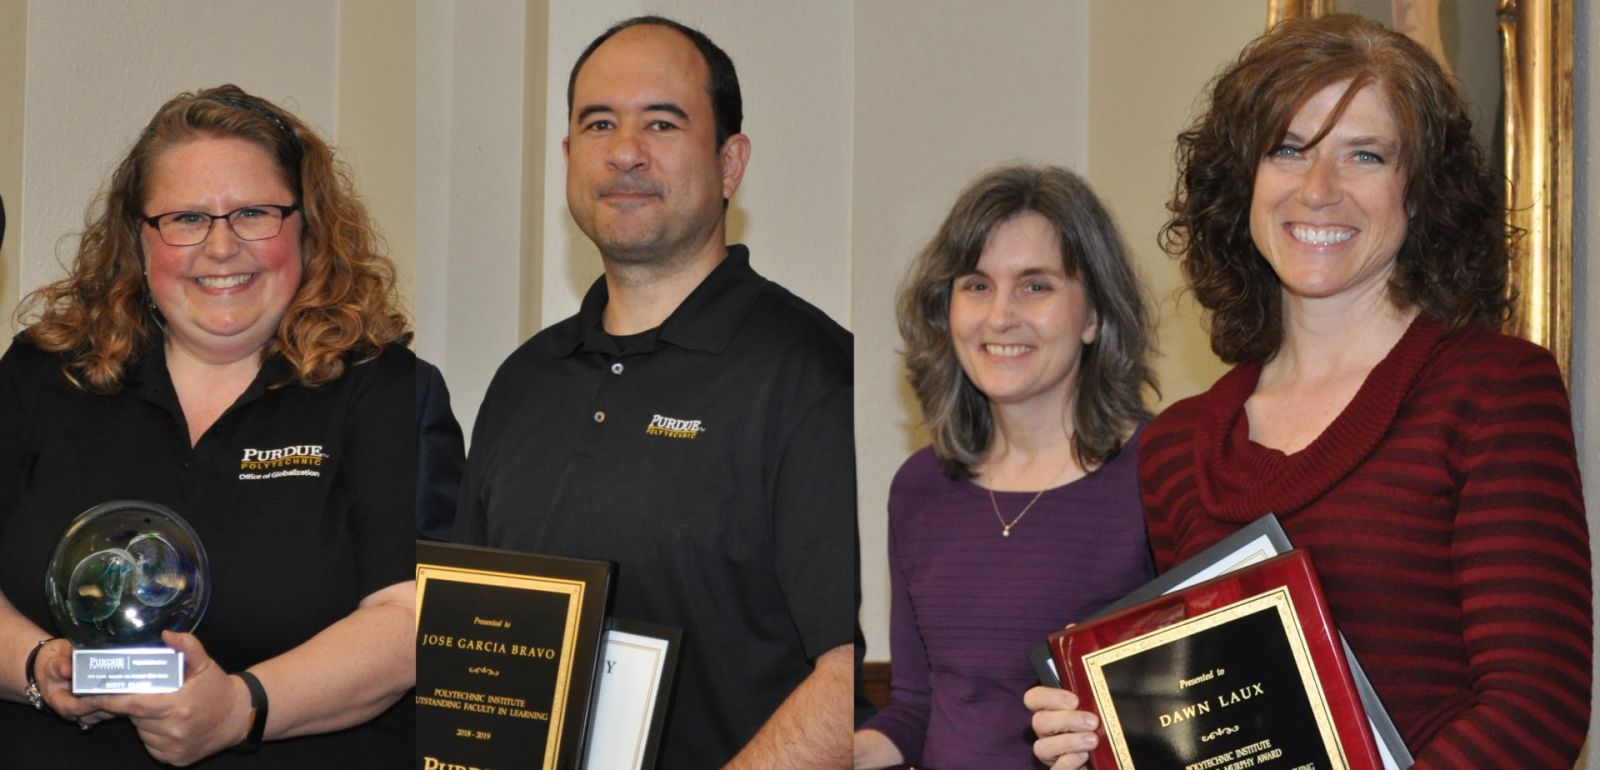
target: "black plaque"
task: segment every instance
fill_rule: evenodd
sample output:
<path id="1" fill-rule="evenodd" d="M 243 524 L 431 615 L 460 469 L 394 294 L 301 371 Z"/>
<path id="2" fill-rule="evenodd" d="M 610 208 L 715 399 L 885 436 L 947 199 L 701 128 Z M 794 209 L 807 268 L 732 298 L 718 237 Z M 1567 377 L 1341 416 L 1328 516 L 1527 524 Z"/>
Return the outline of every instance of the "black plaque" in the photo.
<path id="1" fill-rule="evenodd" d="M 607 562 L 569 559 L 421 541 L 417 543 L 417 766 L 423 770 L 469 767 L 481 770 L 575 770 L 582 767 L 598 665 L 605 610 L 614 568 Z"/>

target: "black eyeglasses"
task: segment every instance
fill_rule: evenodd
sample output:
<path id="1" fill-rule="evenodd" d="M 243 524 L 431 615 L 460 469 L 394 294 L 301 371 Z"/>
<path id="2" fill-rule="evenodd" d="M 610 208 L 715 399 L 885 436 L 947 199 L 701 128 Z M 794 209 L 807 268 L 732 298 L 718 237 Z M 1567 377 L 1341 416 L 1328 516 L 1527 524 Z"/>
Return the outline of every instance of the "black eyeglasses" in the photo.
<path id="1" fill-rule="evenodd" d="M 239 208 L 221 215 L 192 211 L 175 211 L 147 217 L 142 221 L 157 229 L 164 243 L 175 247 L 192 246 L 205 242 L 216 220 L 225 220 L 235 236 L 243 241 L 257 241 L 273 238 L 280 233 L 284 220 L 300 208 L 298 204 L 288 205 L 257 204 Z"/>

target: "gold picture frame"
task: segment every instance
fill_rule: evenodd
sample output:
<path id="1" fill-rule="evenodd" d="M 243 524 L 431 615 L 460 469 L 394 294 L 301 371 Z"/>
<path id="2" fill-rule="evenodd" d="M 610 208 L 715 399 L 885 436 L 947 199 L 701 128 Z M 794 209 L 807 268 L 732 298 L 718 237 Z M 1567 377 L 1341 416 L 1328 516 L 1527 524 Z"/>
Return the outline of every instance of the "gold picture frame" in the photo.
<path id="1" fill-rule="evenodd" d="M 1506 331 L 1549 348 L 1566 376 L 1570 378 L 1572 318 L 1572 247 L 1574 127 L 1574 0 L 1499 0 L 1495 10 L 1501 45 L 1503 112 L 1502 155 L 1505 160 L 1509 222 L 1521 230 L 1524 236 L 1512 245 L 1510 282 L 1516 298 Z M 1336 13 L 1337 0 L 1268 0 L 1267 27 L 1289 18 Z"/>

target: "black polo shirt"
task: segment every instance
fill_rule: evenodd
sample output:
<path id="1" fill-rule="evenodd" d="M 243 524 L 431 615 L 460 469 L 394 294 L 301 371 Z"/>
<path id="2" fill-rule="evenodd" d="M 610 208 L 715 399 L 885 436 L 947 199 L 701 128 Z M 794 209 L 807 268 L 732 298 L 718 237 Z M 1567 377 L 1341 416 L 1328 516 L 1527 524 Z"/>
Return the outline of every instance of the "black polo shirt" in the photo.
<path id="1" fill-rule="evenodd" d="M 856 532 L 850 336 L 823 313 L 752 271 L 744 246 L 732 246 L 727 257 L 659 328 L 653 338 L 622 351 L 600 322 L 608 298 L 603 278 L 586 295 L 579 314 L 548 328 L 520 347 L 498 370 L 477 416 L 455 533 L 459 540 L 533 552 L 609 560 L 619 563 L 615 615 L 684 628 L 684 644 L 661 768 L 720 767 L 746 743 L 804 677 L 819 654 L 853 640 Z"/>
<path id="2" fill-rule="evenodd" d="M 120 393 L 100 396 L 71 387 L 60 370 L 61 359 L 18 337 L 0 362 L 0 590 L 19 611 L 48 631 L 53 625 L 43 590 L 46 564 L 64 529 L 77 514 L 103 501 L 140 498 L 169 506 L 191 523 L 208 552 L 214 580 L 210 604 L 195 633 L 217 664 L 232 672 L 284 653 L 355 610 L 360 599 L 383 587 L 413 579 L 416 457 L 415 360 L 410 351 L 394 346 L 369 363 L 348 365 L 340 379 L 317 388 L 285 384 L 290 369 L 280 358 L 267 361 L 251 386 L 192 447 L 160 345 L 151 346 L 130 368 Z M 166 767 L 151 760 L 127 719 L 114 720 L 81 735 L 77 726 L 18 703 L 0 703 L 0 768 Z M 409 697 L 372 722 L 338 733 L 268 743 L 253 757 L 224 752 L 195 766 L 203 768 L 280 767 L 392 768 L 410 766 L 415 725 Z"/>

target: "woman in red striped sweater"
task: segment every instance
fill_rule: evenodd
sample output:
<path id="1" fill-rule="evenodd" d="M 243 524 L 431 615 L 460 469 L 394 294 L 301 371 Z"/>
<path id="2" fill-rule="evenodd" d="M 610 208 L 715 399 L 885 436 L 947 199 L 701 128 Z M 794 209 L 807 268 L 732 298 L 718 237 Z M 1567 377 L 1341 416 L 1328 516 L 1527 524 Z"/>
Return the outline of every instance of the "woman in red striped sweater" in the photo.
<path id="1" fill-rule="evenodd" d="M 1506 316 L 1507 233 L 1497 179 L 1471 137 L 1466 107 L 1431 55 L 1403 36 L 1356 17 L 1335 16 L 1283 24 L 1253 43 L 1214 82 L 1208 111 L 1178 138 L 1179 179 L 1163 239 L 1210 318 L 1213 351 L 1234 366 L 1210 391 L 1170 406 L 1145 432 L 1139 457 L 1142 493 L 1157 569 L 1168 569 L 1266 512 L 1278 514 L 1292 542 L 1313 554 L 1335 617 L 1416 759 L 1415 769 L 1572 768 L 1588 727 L 1592 651 L 1590 559 L 1567 393 L 1555 362 L 1546 350 L 1495 331 Z M 1024 699 L 1035 713 L 1036 756 L 1054 768 L 1078 768 L 1097 737 L 1072 692 L 1035 687 Z"/>

